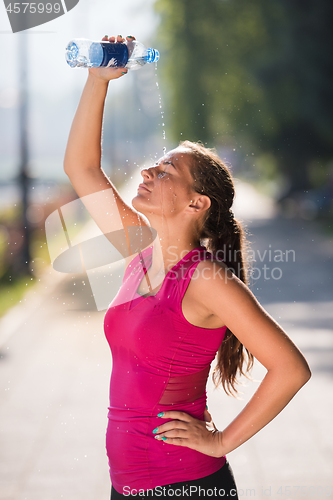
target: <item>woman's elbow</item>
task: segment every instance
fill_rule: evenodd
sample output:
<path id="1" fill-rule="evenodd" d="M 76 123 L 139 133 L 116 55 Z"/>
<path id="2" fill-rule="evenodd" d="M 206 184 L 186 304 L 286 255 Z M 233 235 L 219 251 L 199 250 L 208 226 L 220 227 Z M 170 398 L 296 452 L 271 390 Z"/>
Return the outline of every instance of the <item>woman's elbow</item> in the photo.
<path id="1" fill-rule="evenodd" d="M 286 364 L 284 363 L 280 364 L 278 370 L 284 382 L 291 392 L 296 393 L 308 382 L 311 377 L 311 371 L 307 362 L 304 357 L 291 360 Z"/>
<path id="2" fill-rule="evenodd" d="M 308 382 L 312 375 L 311 371 L 308 365 L 307 366 L 307 367 L 304 374 L 304 385 L 307 381 Z"/>
<path id="3" fill-rule="evenodd" d="M 296 365 L 294 372 L 294 377 L 295 381 L 299 387 L 299 389 L 303 386 L 308 382 L 312 375 L 310 368 L 308 364 L 304 358 L 303 359 L 303 360 Z"/>

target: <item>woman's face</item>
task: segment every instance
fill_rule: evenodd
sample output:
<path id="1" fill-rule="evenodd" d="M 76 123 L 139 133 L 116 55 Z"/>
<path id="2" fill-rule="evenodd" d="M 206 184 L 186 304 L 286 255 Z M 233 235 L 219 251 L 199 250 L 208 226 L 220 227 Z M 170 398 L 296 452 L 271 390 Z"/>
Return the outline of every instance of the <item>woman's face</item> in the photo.
<path id="1" fill-rule="evenodd" d="M 167 153 L 152 167 L 141 171 L 143 182 L 139 185 L 136 197 L 131 201 L 134 208 L 148 217 L 153 214 L 171 218 L 183 213 L 186 208 L 190 205 L 194 195 L 199 195 L 193 189 L 193 180 L 190 169 L 190 156 L 188 151 L 184 148 L 178 148 Z"/>

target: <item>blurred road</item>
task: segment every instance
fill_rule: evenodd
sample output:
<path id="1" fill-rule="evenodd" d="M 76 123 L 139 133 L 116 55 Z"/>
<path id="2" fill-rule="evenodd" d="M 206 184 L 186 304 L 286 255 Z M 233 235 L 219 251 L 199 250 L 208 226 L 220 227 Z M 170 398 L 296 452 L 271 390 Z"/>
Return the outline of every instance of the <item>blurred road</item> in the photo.
<path id="1" fill-rule="evenodd" d="M 87 278 L 83 275 L 61 275 L 50 268 L 35 288 L 29 291 L 23 301 L 5 315 L 0 324 L 0 500 L 108 500 L 110 488 L 104 441 L 107 420 L 108 386 L 111 367 L 111 356 L 103 332 L 104 311 L 97 312 Z M 304 499 L 320 499 L 333 496 L 333 436 L 331 429 L 333 374 L 332 350 L 333 346 L 333 248 L 332 241 L 318 233 L 314 222 L 279 218 L 270 199 L 258 194 L 251 186 L 238 181 L 234 214 L 247 225 L 253 250 L 253 275 L 251 289 L 265 309 L 276 319 L 307 357 L 314 376 L 281 414 L 255 437 L 229 455 L 239 489 L 239 498 Z M 241 400 L 229 397 L 209 384 L 209 408 L 218 427 L 223 428 L 240 410 L 256 388 L 265 371 L 257 362 L 253 374 L 254 381 L 248 382 Z"/>

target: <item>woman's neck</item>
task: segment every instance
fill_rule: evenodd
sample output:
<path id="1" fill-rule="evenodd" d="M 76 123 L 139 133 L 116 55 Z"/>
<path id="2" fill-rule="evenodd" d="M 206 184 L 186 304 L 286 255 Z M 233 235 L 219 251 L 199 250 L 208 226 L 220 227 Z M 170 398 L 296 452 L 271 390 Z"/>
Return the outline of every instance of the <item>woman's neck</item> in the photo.
<path id="1" fill-rule="evenodd" d="M 200 241 L 193 238 L 187 238 L 180 234 L 175 238 L 167 237 L 162 238 L 158 231 L 153 244 L 152 266 L 151 267 L 152 275 L 166 273 L 174 266 L 188 253 L 195 248 L 200 247 Z"/>
<path id="2" fill-rule="evenodd" d="M 179 261 L 185 257 L 185 255 L 195 248 L 200 247 L 200 242 L 192 242 L 188 241 L 187 243 L 183 241 L 177 245 L 178 241 L 168 245 L 157 235 L 153 243 L 152 262 L 145 275 L 145 286 L 142 282 L 141 286 L 145 289 L 147 287 L 149 294 L 159 289 L 165 277 L 172 267 L 174 267 Z"/>

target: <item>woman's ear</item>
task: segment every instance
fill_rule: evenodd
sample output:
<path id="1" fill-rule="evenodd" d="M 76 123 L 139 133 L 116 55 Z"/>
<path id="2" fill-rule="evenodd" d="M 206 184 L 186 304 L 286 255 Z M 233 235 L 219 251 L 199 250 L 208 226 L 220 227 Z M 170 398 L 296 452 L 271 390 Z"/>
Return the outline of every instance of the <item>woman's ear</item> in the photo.
<path id="1" fill-rule="evenodd" d="M 189 207 L 193 210 L 198 212 L 199 211 L 203 212 L 209 209 L 211 205 L 211 201 L 209 197 L 205 195 L 199 195 L 199 196 L 191 200 Z"/>

